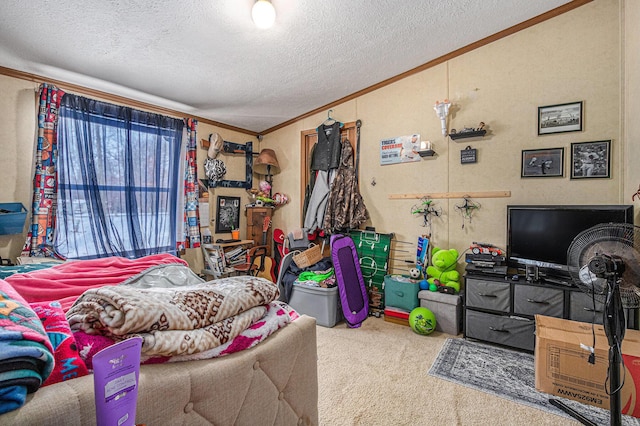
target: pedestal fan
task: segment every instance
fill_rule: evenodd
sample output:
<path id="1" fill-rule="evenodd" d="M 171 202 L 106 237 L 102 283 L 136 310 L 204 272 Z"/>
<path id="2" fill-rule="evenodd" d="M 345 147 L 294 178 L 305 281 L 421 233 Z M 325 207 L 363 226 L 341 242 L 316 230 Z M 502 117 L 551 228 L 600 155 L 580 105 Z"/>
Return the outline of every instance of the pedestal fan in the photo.
<path id="1" fill-rule="evenodd" d="M 628 224 L 609 223 L 597 225 L 582 232 L 575 237 L 568 249 L 568 267 L 573 281 L 580 290 L 604 304 L 604 313 L 603 324 L 609 347 L 608 385 L 610 400 L 610 425 L 622 425 L 621 412 L 621 386 L 620 375 L 622 360 L 622 343 L 626 329 L 624 309 L 640 308 L 640 227 Z M 565 410 L 586 424 L 592 424 L 580 416 Z M 553 400 L 554 405 L 558 405 L 558 401 Z"/>

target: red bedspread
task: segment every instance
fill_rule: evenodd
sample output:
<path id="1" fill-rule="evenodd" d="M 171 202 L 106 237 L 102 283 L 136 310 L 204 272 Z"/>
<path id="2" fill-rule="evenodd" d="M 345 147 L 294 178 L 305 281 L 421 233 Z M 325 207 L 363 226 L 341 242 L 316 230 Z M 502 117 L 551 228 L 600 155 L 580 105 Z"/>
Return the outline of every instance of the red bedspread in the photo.
<path id="1" fill-rule="evenodd" d="M 187 262 L 170 254 L 157 254 L 135 259 L 129 259 L 121 257 L 112 257 L 88 260 L 68 261 L 50 268 L 23 274 L 15 274 L 5 279 L 29 303 L 55 301 L 59 301 L 64 311 L 68 310 L 76 299 L 87 289 L 110 285 L 116 285 L 141 272 L 153 266 L 176 263 L 188 266 Z"/>

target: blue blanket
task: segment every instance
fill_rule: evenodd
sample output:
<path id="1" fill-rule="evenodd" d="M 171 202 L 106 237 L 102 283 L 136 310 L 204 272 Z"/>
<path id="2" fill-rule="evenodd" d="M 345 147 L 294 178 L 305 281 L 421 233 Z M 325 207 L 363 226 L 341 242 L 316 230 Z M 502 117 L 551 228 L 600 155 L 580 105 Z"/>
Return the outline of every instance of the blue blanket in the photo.
<path id="1" fill-rule="evenodd" d="M 37 263 L 17 265 L 3 266 L 0 267 L 0 279 L 4 279 L 14 274 L 21 273 L 25 273 L 37 270 L 46 269 L 56 265 L 60 264 L 60 262 L 44 262 L 42 263 Z"/>
<path id="2" fill-rule="evenodd" d="M 54 365 L 53 349 L 45 331 L 41 321 L 25 300 L 7 283 L 0 279 L 0 414 L 19 408 L 25 403 L 27 394 L 34 392 L 40 387 L 51 373 Z"/>

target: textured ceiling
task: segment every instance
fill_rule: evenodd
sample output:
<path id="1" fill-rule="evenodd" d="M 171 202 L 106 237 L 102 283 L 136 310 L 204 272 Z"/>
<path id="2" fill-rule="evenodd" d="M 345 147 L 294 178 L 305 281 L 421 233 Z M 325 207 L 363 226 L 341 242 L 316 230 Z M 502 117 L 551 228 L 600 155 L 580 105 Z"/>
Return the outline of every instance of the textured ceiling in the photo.
<path id="1" fill-rule="evenodd" d="M 434 59 L 570 2 L 563 0 L 272 0 L 277 12 L 276 24 L 269 30 L 258 30 L 250 19 L 253 0 L 54 0 L 1 0 L 0 5 L 0 66 L 83 86 L 172 109 L 255 132 L 261 132 L 426 63 Z"/>

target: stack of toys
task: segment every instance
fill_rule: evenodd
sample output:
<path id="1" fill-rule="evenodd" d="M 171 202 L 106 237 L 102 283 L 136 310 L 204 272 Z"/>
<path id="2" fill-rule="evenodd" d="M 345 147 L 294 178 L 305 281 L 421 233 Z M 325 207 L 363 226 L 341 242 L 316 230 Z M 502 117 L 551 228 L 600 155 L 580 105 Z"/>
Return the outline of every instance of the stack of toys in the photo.
<path id="1" fill-rule="evenodd" d="M 465 269 L 468 273 L 479 274 L 487 274 L 505 276 L 507 275 L 506 255 L 504 251 L 493 244 L 477 242 L 473 242 L 470 246 L 470 253 L 466 253 L 465 260 L 467 264 Z"/>

